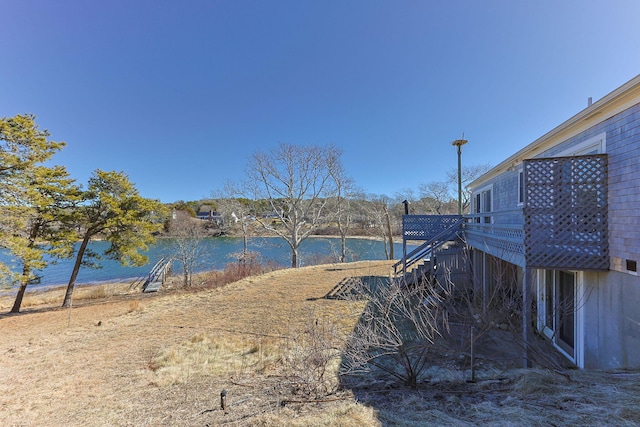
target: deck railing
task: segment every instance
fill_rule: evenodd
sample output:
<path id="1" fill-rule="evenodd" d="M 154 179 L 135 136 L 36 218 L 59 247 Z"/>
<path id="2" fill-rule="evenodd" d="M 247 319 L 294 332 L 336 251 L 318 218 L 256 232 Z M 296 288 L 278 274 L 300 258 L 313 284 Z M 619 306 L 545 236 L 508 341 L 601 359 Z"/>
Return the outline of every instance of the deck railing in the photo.
<path id="1" fill-rule="evenodd" d="M 468 245 L 472 247 L 499 258 L 520 266 L 525 266 L 525 251 L 523 217 L 522 209 L 476 214 L 466 215 L 467 221 L 464 225 L 464 237 Z"/>
<path id="2" fill-rule="evenodd" d="M 608 219 L 608 162 L 606 154 L 527 159 L 523 160 L 525 200 L 520 209 L 486 212 L 466 215 L 462 235 L 468 245 L 491 255 L 523 267 L 555 269 L 605 270 L 609 268 Z M 403 220 L 403 240 L 429 240 L 459 220 L 459 215 L 404 215 Z"/>
<path id="3" fill-rule="evenodd" d="M 430 240 L 434 237 L 458 222 L 462 217 L 458 215 L 405 215 L 403 218 L 402 228 L 403 234 L 403 240 Z"/>
<path id="4" fill-rule="evenodd" d="M 532 216 L 526 215 L 522 209 L 516 210 L 500 211 L 468 215 L 464 217 L 461 236 L 470 247 L 522 267 L 555 269 L 604 270 L 608 269 L 608 243 L 606 229 L 591 226 L 587 229 L 584 224 L 575 220 L 575 214 L 565 213 L 563 217 L 569 216 L 571 220 L 563 220 L 558 214 L 555 219 L 546 217 L 545 225 L 531 220 Z M 403 216 L 403 240 L 429 240 L 453 224 L 461 218 L 455 215 L 441 218 L 436 215 Z M 594 221 L 599 227 L 606 219 L 606 213 L 599 212 Z M 418 229 L 420 225 L 424 226 L 423 230 Z M 404 223 L 409 225 L 405 230 Z M 450 223 L 452 218 L 457 219 Z"/>

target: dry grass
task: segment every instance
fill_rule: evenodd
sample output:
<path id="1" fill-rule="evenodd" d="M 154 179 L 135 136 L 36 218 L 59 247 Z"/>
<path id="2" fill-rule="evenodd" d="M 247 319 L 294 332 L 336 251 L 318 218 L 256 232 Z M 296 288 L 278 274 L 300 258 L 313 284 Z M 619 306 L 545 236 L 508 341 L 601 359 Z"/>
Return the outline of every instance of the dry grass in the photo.
<path id="1" fill-rule="evenodd" d="M 111 297 L 130 294 L 132 293 L 129 289 L 129 284 L 125 283 L 108 283 L 99 285 L 79 285 L 74 289 L 73 296 L 73 303 L 91 300 L 102 300 Z M 32 288 L 28 288 L 20 308 L 24 309 L 47 306 L 54 306 L 62 304 L 67 287 L 61 286 L 47 289 L 43 291 Z M 0 296 L 0 310 L 5 311 L 11 308 L 14 301 L 14 297 L 9 297 L 6 291 L 3 296 Z"/>
<path id="2" fill-rule="evenodd" d="M 478 374 L 482 381 L 467 384 L 464 373 L 436 364 L 429 371 L 430 384 L 414 392 L 382 378 L 360 377 L 350 387 L 337 388 L 341 346 L 358 319 L 364 303 L 321 299 L 333 286 L 345 277 L 388 274 L 389 262 L 362 262 L 274 271 L 214 289 L 161 292 L 157 294 L 126 294 L 126 289 L 108 286 L 102 290 L 86 289 L 87 297 L 75 296 L 73 309 L 58 309 L 64 290 L 51 291 L 44 295 L 26 295 L 29 302 L 22 315 L 0 315 L 0 411 L 3 425 L 48 426 L 103 426 L 107 425 L 188 426 L 220 425 L 241 426 L 401 426 L 444 425 L 637 425 L 640 419 L 640 374 L 636 372 L 602 373 L 571 372 L 571 379 L 545 371 L 501 371 L 493 367 Z M 220 391 L 227 390 L 226 411 L 220 410 Z M 322 354 L 312 351 L 315 345 L 336 350 Z M 0 298 L 0 307 L 10 309 L 12 298 Z M 322 383 L 322 388 L 313 390 L 305 385 Z"/>

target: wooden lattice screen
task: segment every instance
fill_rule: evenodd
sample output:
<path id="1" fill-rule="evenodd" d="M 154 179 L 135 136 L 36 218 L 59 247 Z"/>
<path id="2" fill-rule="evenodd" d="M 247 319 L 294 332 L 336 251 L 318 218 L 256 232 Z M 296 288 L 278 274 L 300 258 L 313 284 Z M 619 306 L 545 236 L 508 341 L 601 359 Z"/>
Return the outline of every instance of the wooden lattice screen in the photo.
<path id="1" fill-rule="evenodd" d="M 609 270 L 607 179 L 607 154 L 595 155 L 534 159 L 524 160 L 525 195 L 524 220 L 525 253 L 527 266 L 535 268 L 593 270 Z"/>
<path id="2" fill-rule="evenodd" d="M 461 217 L 457 215 L 405 215 L 403 218 L 403 238 L 406 240 L 429 240 L 447 229 L 460 220 Z"/>

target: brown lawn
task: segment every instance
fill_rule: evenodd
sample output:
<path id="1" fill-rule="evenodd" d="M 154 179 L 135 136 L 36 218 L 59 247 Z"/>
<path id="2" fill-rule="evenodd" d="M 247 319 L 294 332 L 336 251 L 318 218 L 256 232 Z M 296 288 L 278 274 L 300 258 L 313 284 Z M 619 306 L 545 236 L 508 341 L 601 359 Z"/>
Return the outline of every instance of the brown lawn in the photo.
<path id="1" fill-rule="evenodd" d="M 101 290 L 101 299 L 77 299 L 72 309 L 59 309 L 62 293 L 28 294 L 22 315 L 0 315 L 0 424 L 8 426 L 154 426 L 274 425 L 325 426 L 399 425 L 604 425 L 638 425 L 640 421 L 640 375 L 636 372 L 596 373 L 571 372 L 568 377 L 541 370 L 503 372 L 490 381 L 468 384 L 462 380 L 433 382 L 414 392 L 388 382 L 376 388 L 377 380 L 364 380 L 368 387 L 358 390 L 336 389 L 339 358 L 329 362 L 322 396 L 308 394 L 291 381 L 292 375 L 304 376 L 305 365 L 300 356 L 304 333 L 314 327 L 341 344 L 356 322 L 363 303 L 321 299 L 337 282 L 351 276 L 388 275 L 390 262 L 360 262 L 275 271 L 213 290 L 163 291 L 152 295 Z M 13 300 L 7 296 L 0 298 L 0 308 L 7 313 Z M 220 393 L 226 390 L 226 411 L 220 410 Z"/>

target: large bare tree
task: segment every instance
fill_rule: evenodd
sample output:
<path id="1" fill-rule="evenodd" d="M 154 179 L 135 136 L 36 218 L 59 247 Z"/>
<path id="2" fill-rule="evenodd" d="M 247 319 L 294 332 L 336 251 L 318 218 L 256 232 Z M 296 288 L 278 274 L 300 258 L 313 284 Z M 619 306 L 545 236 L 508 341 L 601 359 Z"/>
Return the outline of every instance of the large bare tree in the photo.
<path id="1" fill-rule="evenodd" d="M 264 228 L 284 239 L 290 247 L 292 255 L 291 264 L 294 268 L 299 266 L 299 246 L 326 218 L 326 205 L 328 198 L 335 196 L 336 192 L 335 182 L 332 178 L 336 170 L 342 168 L 340 160 L 341 154 L 340 150 L 333 146 L 300 146 L 282 143 L 268 152 L 258 151 L 254 153 L 247 167 L 248 180 L 257 184 L 255 198 L 263 198 L 268 201 L 270 212 L 266 212 L 266 219 L 258 216 L 258 220 Z"/>

